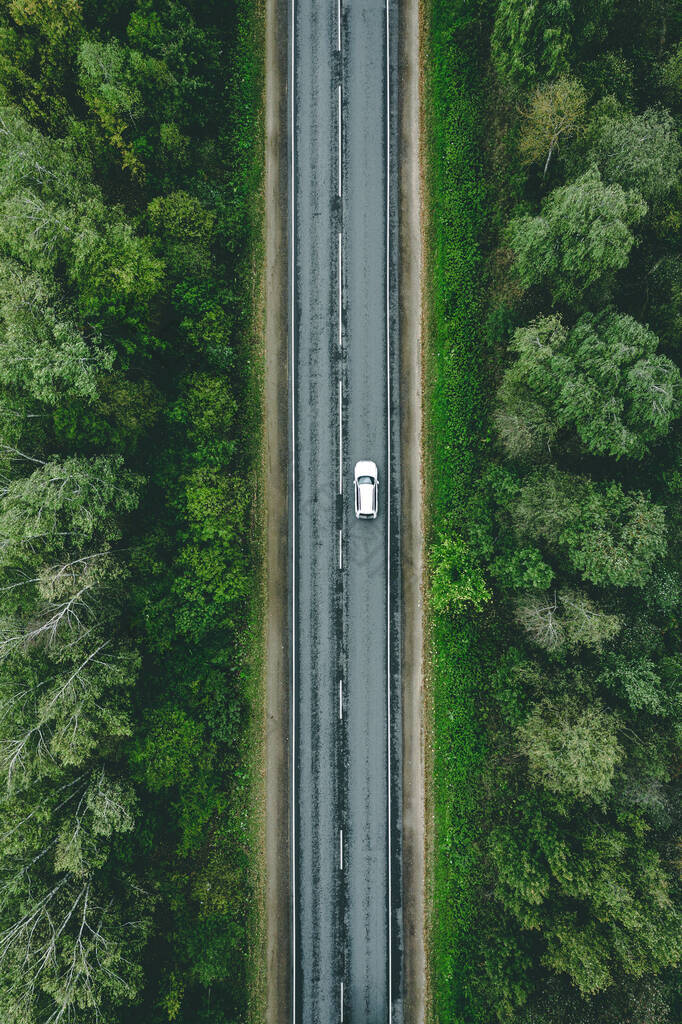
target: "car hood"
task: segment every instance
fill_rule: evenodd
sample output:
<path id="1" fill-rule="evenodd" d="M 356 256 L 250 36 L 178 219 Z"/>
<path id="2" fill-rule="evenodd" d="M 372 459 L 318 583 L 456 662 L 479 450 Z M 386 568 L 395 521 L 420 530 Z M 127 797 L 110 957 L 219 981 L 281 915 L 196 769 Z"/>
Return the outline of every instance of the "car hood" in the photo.
<path id="1" fill-rule="evenodd" d="M 372 461 L 367 460 L 358 462 L 355 467 L 355 475 L 356 479 L 361 476 L 366 475 L 370 476 L 375 480 L 377 476 L 377 465 Z"/>

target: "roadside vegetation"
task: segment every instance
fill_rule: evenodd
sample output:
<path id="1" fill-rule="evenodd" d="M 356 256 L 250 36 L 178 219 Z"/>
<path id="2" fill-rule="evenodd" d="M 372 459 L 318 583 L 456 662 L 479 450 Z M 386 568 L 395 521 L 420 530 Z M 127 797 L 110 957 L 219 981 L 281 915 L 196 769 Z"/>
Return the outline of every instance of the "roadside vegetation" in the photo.
<path id="1" fill-rule="evenodd" d="M 426 353 L 426 398 L 427 522 L 432 582 L 431 590 L 430 669 L 433 710 L 432 796 L 435 825 L 430 866 L 433 912 L 430 930 L 430 975 L 438 1021 L 456 1021 L 463 1008 L 463 993 L 474 914 L 472 877 L 476 878 L 477 792 L 483 754 L 475 707 L 481 684 L 481 630 L 468 608 L 487 599 L 480 572 L 467 564 L 468 550 L 459 527 L 469 516 L 469 499 L 476 476 L 477 446 L 471 440 L 481 436 L 484 407 L 479 327 L 482 308 L 479 241 L 482 221 L 482 188 L 480 178 L 479 90 L 475 66 L 470 59 L 473 35 L 467 26 L 458 30 L 465 4 L 453 4 L 448 0 L 430 0 L 425 43 L 428 218 L 427 230 L 428 342 Z M 455 571 L 461 581 L 457 593 L 450 584 Z"/>
<path id="2" fill-rule="evenodd" d="M 430 980 L 433 1021 L 465 1024 L 674 1024 L 682 1015 L 682 847 L 680 843 L 680 751 L 682 744 L 682 658 L 680 647 L 681 408 L 680 341 L 682 315 L 682 14 L 676 2 L 523 3 L 518 0 L 473 5 L 430 0 L 427 13 L 426 129 L 428 138 L 429 302 L 427 413 L 434 837 L 431 868 Z"/>
<path id="3" fill-rule="evenodd" d="M 3 0 L 0 11 L 0 1018 L 6 1024 L 61 1022 L 231 1024 L 256 1018 L 260 947 L 259 827 L 252 795 L 260 777 L 260 525 L 254 517 L 260 457 L 260 352 L 256 331 L 262 216 L 262 10 L 257 0 L 224 3 L 187 0 Z"/>

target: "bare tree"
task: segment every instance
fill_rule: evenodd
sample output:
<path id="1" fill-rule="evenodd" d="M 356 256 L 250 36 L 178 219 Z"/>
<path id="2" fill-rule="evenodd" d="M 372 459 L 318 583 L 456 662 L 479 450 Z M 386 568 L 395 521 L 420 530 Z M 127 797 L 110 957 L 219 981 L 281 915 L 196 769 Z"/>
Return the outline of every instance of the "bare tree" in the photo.
<path id="1" fill-rule="evenodd" d="M 517 605 L 516 612 L 517 620 L 533 642 L 549 651 L 553 651 L 561 647 L 564 641 L 564 630 L 560 614 L 556 590 L 537 595 L 530 595 L 520 601 Z"/>
<path id="2" fill-rule="evenodd" d="M 554 652 L 565 646 L 572 648 L 583 646 L 598 650 L 620 630 L 621 622 L 618 616 L 608 613 L 597 607 L 587 595 L 579 590 L 568 589 L 561 591 L 554 590 L 538 593 L 528 593 L 518 599 L 515 610 L 517 620 L 532 642 L 550 652 Z"/>
<path id="3" fill-rule="evenodd" d="M 537 87 L 532 96 L 529 106 L 521 112 L 523 124 L 519 146 L 523 161 L 530 164 L 544 158 L 543 179 L 546 175 L 553 155 L 557 149 L 561 140 L 576 134 L 585 115 L 587 97 L 584 89 L 579 81 L 567 78 L 560 78 L 555 81 Z"/>
<path id="4" fill-rule="evenodd" d="M 22 623 L 10 620 L 0 621 L 0 661 L 21 646 L 26 647 L 41 641 L 48 647 L 54 647 L 59 639 L 66 632 L 69 645 L 73 645 L 81 640 L 89 629 L 89 624 L 94 618 L 95 604 L 92 598 L 94 583 L 88 583 L 64 599 L 54 603 L 47 603 L 38 609 L 30 622 Z"/>

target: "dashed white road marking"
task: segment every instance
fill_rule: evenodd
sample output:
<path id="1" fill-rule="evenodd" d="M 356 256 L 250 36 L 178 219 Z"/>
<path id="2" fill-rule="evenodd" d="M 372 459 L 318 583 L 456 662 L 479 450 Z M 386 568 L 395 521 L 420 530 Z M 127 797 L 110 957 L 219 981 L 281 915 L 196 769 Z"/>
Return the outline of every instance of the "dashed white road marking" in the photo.
<path id="1" fill-rule="evenodd" d="M 342 235 L 340 231 L 338 234 L 338 259 L 337 263 L 338 269 L 337 274 L 338 296 L 338 342 L 339 348 L 342 348 L 342 286 Z"/>
<path id="2" fill-rule="evenodd" d="M 339 379 L 338 386 L 338 405 L 339 427 L 339 494 L 343 493 L 343 421 L 342 398 L 342 383 Z"/>
<path id="3" fill-rule="evenodd" d="M 342 569 L 342 531 L 343 530 L 339 529 L 339 569 Z"/>
<path id="4" fill-rule="evenodd" d="M 339 681 L 339 719 L 342 720 L 343 716 L 343 681 L 341 678 Z"/>
<path id="5" fill-rule="evenodd" d="M 343 830 L 341 829 L 339 833 L 339 848 L 340 866 L 340 870 L 343 870 Z"/>
<path id="6" fill-rule="evenodd" d="M 339 83 L 338 90 L 338 184 L 337 186 L 338 196 L 341 197 L 342 191 L 342 101 L 341 86 Z"/>

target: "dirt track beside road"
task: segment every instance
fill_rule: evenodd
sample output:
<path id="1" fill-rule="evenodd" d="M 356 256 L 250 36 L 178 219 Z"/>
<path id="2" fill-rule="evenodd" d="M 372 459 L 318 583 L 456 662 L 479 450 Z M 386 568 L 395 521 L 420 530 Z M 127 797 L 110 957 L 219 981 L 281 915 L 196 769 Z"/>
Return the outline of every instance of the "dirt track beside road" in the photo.
<path id="1" fill-rule="evenodd" d="M 426 1012 L 425 900 L 425 770 L 423 586 L 424 580 L 422 438 L 422 270 L 423 261 L 421 148 L 422 130 L 421 88 L 421 24 L 419 0 L 402 0 L 400 32 L 400 254 L 401 420 L 402 496 L 402 575 L 403 641 L 402 664 L 403 702 L 403 848 L 405 1024 L 424 1024 Z"/>
<path id="2" fill-rule="evenodd" d="M 265 848 L 266 863 L 267 991 L 266 1024 L 281 1024 L 288 1020 L 290 976 L 289 903 L 290 897 L 288 787 L 289 773 L 289 728 L 287 554 L 287 212 L 286 139 L 287 110 L 286 77 L 287 4 L 282 0 L 266 0 L 265 194 L 266 244 L 265 318 L 265 495 L 267 522 L 265 687 L 266 713 L 265 733 L 266 783 Z"/>

